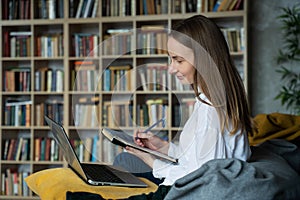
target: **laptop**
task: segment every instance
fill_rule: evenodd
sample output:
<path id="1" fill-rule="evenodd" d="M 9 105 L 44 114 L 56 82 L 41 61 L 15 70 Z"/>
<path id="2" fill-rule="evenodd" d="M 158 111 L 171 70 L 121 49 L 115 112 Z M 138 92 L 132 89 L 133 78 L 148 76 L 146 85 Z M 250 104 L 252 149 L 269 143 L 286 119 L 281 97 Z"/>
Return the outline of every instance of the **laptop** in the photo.
<path id="1" fill-rule="evenodd" d="M 145 183 L 131 173 L 125 171 L 109 165 L 88 163 L 81 163 L 78 158 L 73 148 L 63 127 L 59 124 L 50 118 L 45 115 L 45 119 L 51 130 L 56 141 L 61 149 L 68 164 L 71 169 L 82 179 L 88 184 L 97 186 L 104 185 L 116 186 L 133 187 L 148 187 Z"/>

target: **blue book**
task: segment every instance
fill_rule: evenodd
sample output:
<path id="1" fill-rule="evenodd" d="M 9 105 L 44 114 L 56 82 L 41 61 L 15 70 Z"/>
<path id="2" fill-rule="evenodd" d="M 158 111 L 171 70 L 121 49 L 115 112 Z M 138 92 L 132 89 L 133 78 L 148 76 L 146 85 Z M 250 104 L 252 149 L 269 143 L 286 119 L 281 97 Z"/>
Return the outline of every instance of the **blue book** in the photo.
<path id="1" fill-rule="evenodd" d="M 98 135 L 95 135 L 93 138 L 92 153 L 91 160 L 92 162 L 96 162 L 98 161 L 97 158 L 98 151 L 97 144 L 99 139 Z"/>

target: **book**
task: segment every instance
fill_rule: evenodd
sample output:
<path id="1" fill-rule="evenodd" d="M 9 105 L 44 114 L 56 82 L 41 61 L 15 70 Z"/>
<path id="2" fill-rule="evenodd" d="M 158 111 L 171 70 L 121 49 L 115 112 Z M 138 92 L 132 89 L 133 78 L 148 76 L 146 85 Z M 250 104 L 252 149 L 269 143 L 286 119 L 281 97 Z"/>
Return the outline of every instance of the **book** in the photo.
<path id="1" fill-rule="evenodd" d="M 174 158 L 160 152 L 152 150 L 148 148 L 142 147 L 135 144 L 132 136 L 126 133 L 127 132 L 113 130 L 108 128 L 103 128 L 101 131 L 102 134 L 112 143 L 119 146 L 124 147 L 128 146 L 135 149 L 148 153 L 158 158 L 160 158 L 169 161 L 173 163 L 178 163 L 178 159 Z"/>

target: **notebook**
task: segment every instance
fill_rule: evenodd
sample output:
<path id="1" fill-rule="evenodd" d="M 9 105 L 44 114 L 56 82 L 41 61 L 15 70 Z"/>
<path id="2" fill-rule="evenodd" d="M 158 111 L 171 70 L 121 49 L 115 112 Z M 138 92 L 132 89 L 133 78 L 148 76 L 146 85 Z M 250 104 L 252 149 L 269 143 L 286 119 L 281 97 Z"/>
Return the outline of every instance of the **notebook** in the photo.
<path id="1" fill-rule="evenodd" d="M 63 127 L 59 124 L 50 118 L 45 115 L 45 119 L 51 130 L 55 139 L 63 153 L 65 158 L 68 163 L 69 167 L 82 179 L 87 183 L 91 185 L 97 185 L 95 186 L 104 185 L 116 186 L 137 187 L 147 187 L 147 184 L 146 184 L 138 178 L 132 174 L 124 170 L 118 169 L 113 166 L 101 164 L 85 163 L 81 163 L 78 158 L 73 148 Z"/>
<path id="2" fill-rule="evenodd" d="M 139 150 L 150 154 L 155 156 L 159 158 L 160 159 L 164 159 L 164 160 L 172 162 L 174 164 L 178 164 L 178 159 L 174 158 L 154 150 L 136 145 L 133 140 L 133 137 L 124 132 L 120 131 L 113 130 L 108 128 L 103 128 L 101 132 L 106 138 L 114 144 L 124 147 L 128 146 Z"/>

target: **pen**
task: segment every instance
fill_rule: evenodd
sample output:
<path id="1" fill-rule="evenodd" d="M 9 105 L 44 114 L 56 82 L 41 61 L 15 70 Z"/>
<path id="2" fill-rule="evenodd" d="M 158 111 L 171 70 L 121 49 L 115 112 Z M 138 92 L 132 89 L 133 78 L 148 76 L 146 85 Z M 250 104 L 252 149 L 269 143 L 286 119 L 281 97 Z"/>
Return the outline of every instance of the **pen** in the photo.
<path id="1" fill-rule="evenodd" d="M 164 126 L 165 118 L 162 118 L 156 122 L 145 130 L 142 132 L 146 133 L 151 130 L 157 125 L 161 122 L 163 122 L 163 128 Z"/>
<path id="2" fill-rule="evenodd" d="M 161 122 L 163 123 L 163 127 L 165 127 L 165 120 L 167 119 L 163 118 L 159 120 L 153 124 L 145 130 L 144 129 L 143 133 L 146 133 L 151 130 L 157 125 Z M 135 136 L 136 141 L 137 139 L 141 139 L 142 138 L 136 137 Z"/>

